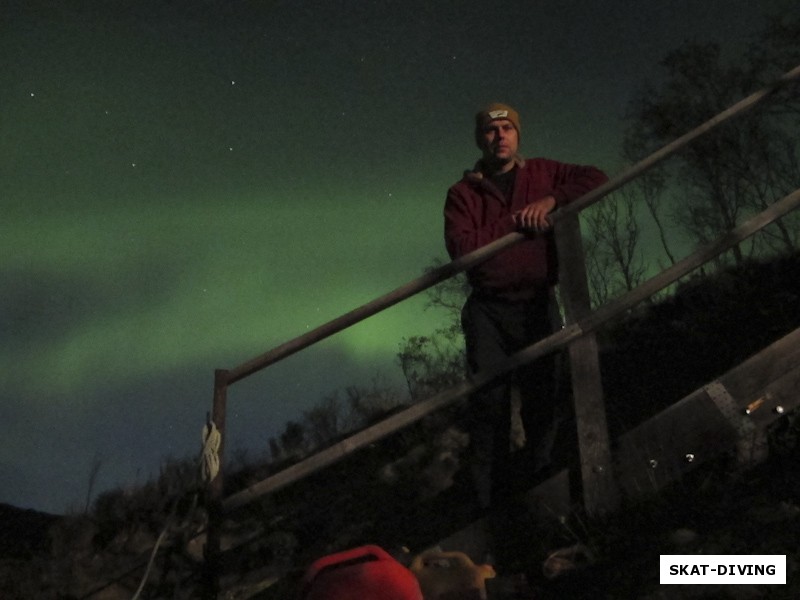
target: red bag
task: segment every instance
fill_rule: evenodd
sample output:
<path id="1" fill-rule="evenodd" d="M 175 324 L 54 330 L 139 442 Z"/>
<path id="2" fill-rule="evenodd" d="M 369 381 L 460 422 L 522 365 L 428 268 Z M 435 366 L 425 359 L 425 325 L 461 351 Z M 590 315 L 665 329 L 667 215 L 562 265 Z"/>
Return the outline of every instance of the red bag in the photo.
<path id="1" fill-rule="evenodd" d="M 301 600 L 424 600 L 416 576 L 408 569 L 378 546 L 367 545 L 323 557 L 315 561 L 307 570 L 303 579 Z"/>

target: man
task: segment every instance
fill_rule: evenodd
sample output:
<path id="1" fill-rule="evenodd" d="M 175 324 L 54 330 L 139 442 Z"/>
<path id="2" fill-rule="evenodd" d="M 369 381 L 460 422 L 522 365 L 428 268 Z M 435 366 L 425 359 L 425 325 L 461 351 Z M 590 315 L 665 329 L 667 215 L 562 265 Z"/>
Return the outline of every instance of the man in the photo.
<path id="1" fill-rule="evenodd" d="M 444 211 L 446 248 L 454 260 L 514 231 L 524 232 L 527 238 L 467 272 L 472 291 L 461 313 L 469 369 L 475 373 L 494 369 L 512 354 L 552 334 L 556 309 L 553 288 L 557 281 L 557 261 L 555 245 L 548 214 L 608 180 L 604 173 L 594 167 L 573 165 L 542 158 L 524 160 L 519 154 L 520 118 L 514 109 L 504 104 L 491 104 L 476 114 L 475 140 L 483 155 L 474 168 L 448 190 Z M 468 425 L 471 441 L 473 477 L 480 505 L 495 512 L 507 510 L 516 494 L 525 490 L 533 473 L 550 462 L 548 443 L 556 420 L 555 359 L 553 355 L 543 357 L 470 398 Z M 511 406 L 509 390 L 512 383 L 522 391 L 520 414 L 526 437 L 525 451 L 513 457 L 524 464 L 525 471 L 519 472 L 511 464 L 510 438 Z"/>

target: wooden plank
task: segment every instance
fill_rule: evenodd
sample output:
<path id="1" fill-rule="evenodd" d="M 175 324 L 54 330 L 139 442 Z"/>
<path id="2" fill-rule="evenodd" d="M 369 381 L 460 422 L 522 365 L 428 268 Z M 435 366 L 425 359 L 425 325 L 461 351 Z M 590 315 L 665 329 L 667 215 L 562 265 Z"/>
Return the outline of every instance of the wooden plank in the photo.
<path id="1" fill-rule="evenodd" d="M 752 407 L 746 414 L 748 419 L 759 429 L 764 429 L 783 416 L 800 406 L 800 395 L 798 391 L 800 387 L 800 365 L 790 369 L 765 386 L 762 391 L 752 396 L 753 400 L 749 402 L 740 402 L 739 406 Z"/>
<path id="2" fill-rule="evenodd" d="M 605 514 L 612 511 L 618 506 L 618 495 L 613 473 L 606 414 L 602 386 L 598 347 L 595 332 L 590 332 L 569 344 L 570 371 L 580 459 L 582 494 L 584 507 L 589 515 Z M 568 324 L 574 324 L 591 314 L 591 308 L 579 219 L 575 213 L 557 222 L 555 234 L 558 249 L 560 285 Z"/>
<path id="3" fill-rule="evenodd" d="M 621 486 L 626 495 L 634 499 L 648 495 L 675 481 L 710 458 L 731 450 L 737 442 L 737 428 L 717 407 L 707 392 L 708 386 L 703 386 L 643 424 L 618 438 L 614 456 Z M 720 378 L 719 382 L 739 382 L 746 386 L 735 391 L 746 391 L 748 396 L 734 396 L 742 417 L 749 419 L 761 430 L 800 404 L 800 328 L 766 348 Z M 571 509 L 568 488 L 568 473 L 566 469 L 530 489 L 527 495 L 528 508 L 533 516 L 543 522 L 567 515 Z M 482 556 L 485 543 L 485 522 L 479 520 L 441 541 L 438 545 L 447 550 L 461 550 L 476 558 Z M 746 397 L 762 397 L 766 395 L 771 397 L 749 415 L 744 412 L 748 403 Z M 771 371 L 772 375 L 765 376 L 764 371 Z M 780 406 L 784 412 L 775 409 Z"/>
<path id="4" fill-rule="evenodd" d="M 735 398 L 740 398 L 745 405 L 739 408 L 744 408 L 758 397 L 768 385 L 793 369 L 800 363 L 800 328 L 773 343 L 766 349 L 749 358 L 737 368 L 730 371 L 718 379 L 726 387 Z"/>
<path id="5" fill-rule="evenodd" d="M 617 448 L 616 460 L 619 483 L 626 496 L 633 497 L 647 495 L 678 479 L 704 461 L 733 446 L 737 438 L 736 430 L 717 408 L 704 389 L 699 389 L 666 410 L 620 437 Z"/>
<path id="6" fill-rule="evenodd" d="M 784 337 L 720 377 L 717 381 L 696 390 L 664 411 L 620 437 L 615 456 L 620 485 L 626 495 L 636 497 L 652 493 L 722 453 L 729 452 L 748 436 L 757 439 L 758 433 L 800 403 L 796 390 L 800 384 L 800 328 Z M 733 404 L 733 409 L 726 408 L 720 395 L 727 395 Z"/>
<path id="7" fill-rule="evenodd" d="M 612 461 L 598 355 L 598 349 L 595 335 L 591 334 L 580 339 L 570 345 L 569 350 L 571 375 L 580 461 L 583 504 L 588 515 L 595 516 L 612 512 L 617 508 L 619 499 L 612 465 Z"/>

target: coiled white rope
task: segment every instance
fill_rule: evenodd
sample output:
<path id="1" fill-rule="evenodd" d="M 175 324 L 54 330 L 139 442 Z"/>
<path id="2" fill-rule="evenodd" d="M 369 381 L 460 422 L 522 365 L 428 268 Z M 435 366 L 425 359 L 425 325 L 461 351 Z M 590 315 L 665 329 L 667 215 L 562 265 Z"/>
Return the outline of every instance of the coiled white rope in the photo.
<path id="1" fill-rule="evenodd" d="M 219 472 L 220 468 L 219 450 L 221 442 L 221 435 L 214 422 L 209 420 L 207 424 L 203 427 L 202 439 L 203 443 L 202 452 L 202 456 L 201 475 L 204 482 L 208 483 L 214 480 Z"/>

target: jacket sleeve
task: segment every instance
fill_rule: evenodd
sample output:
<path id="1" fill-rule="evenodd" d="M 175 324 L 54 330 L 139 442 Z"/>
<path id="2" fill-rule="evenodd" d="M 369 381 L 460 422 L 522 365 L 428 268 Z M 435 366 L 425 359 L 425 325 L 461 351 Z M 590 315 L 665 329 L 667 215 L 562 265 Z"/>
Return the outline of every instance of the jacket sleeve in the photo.
<path id="1" fill-rule="evenodd" d="M 482 224 L 481 207 L 477 205 L 475 198 L 471 198 L 464 194 L 458 187 L 454 186 L 448 191 L 444 209 L 445 245 L 452 260 L 456 259 L 496 240 L 517 229 L 511 215 L 505 215 Z"/>
<path id="2" fill-rule="evenodd" d="M 555 161 L 547 161 L 552 180 L 552 194 L 559 207 L 580 197 L 606 182 L 608 178 L 605 173 L 595 167 L 562 163 Z"/>

